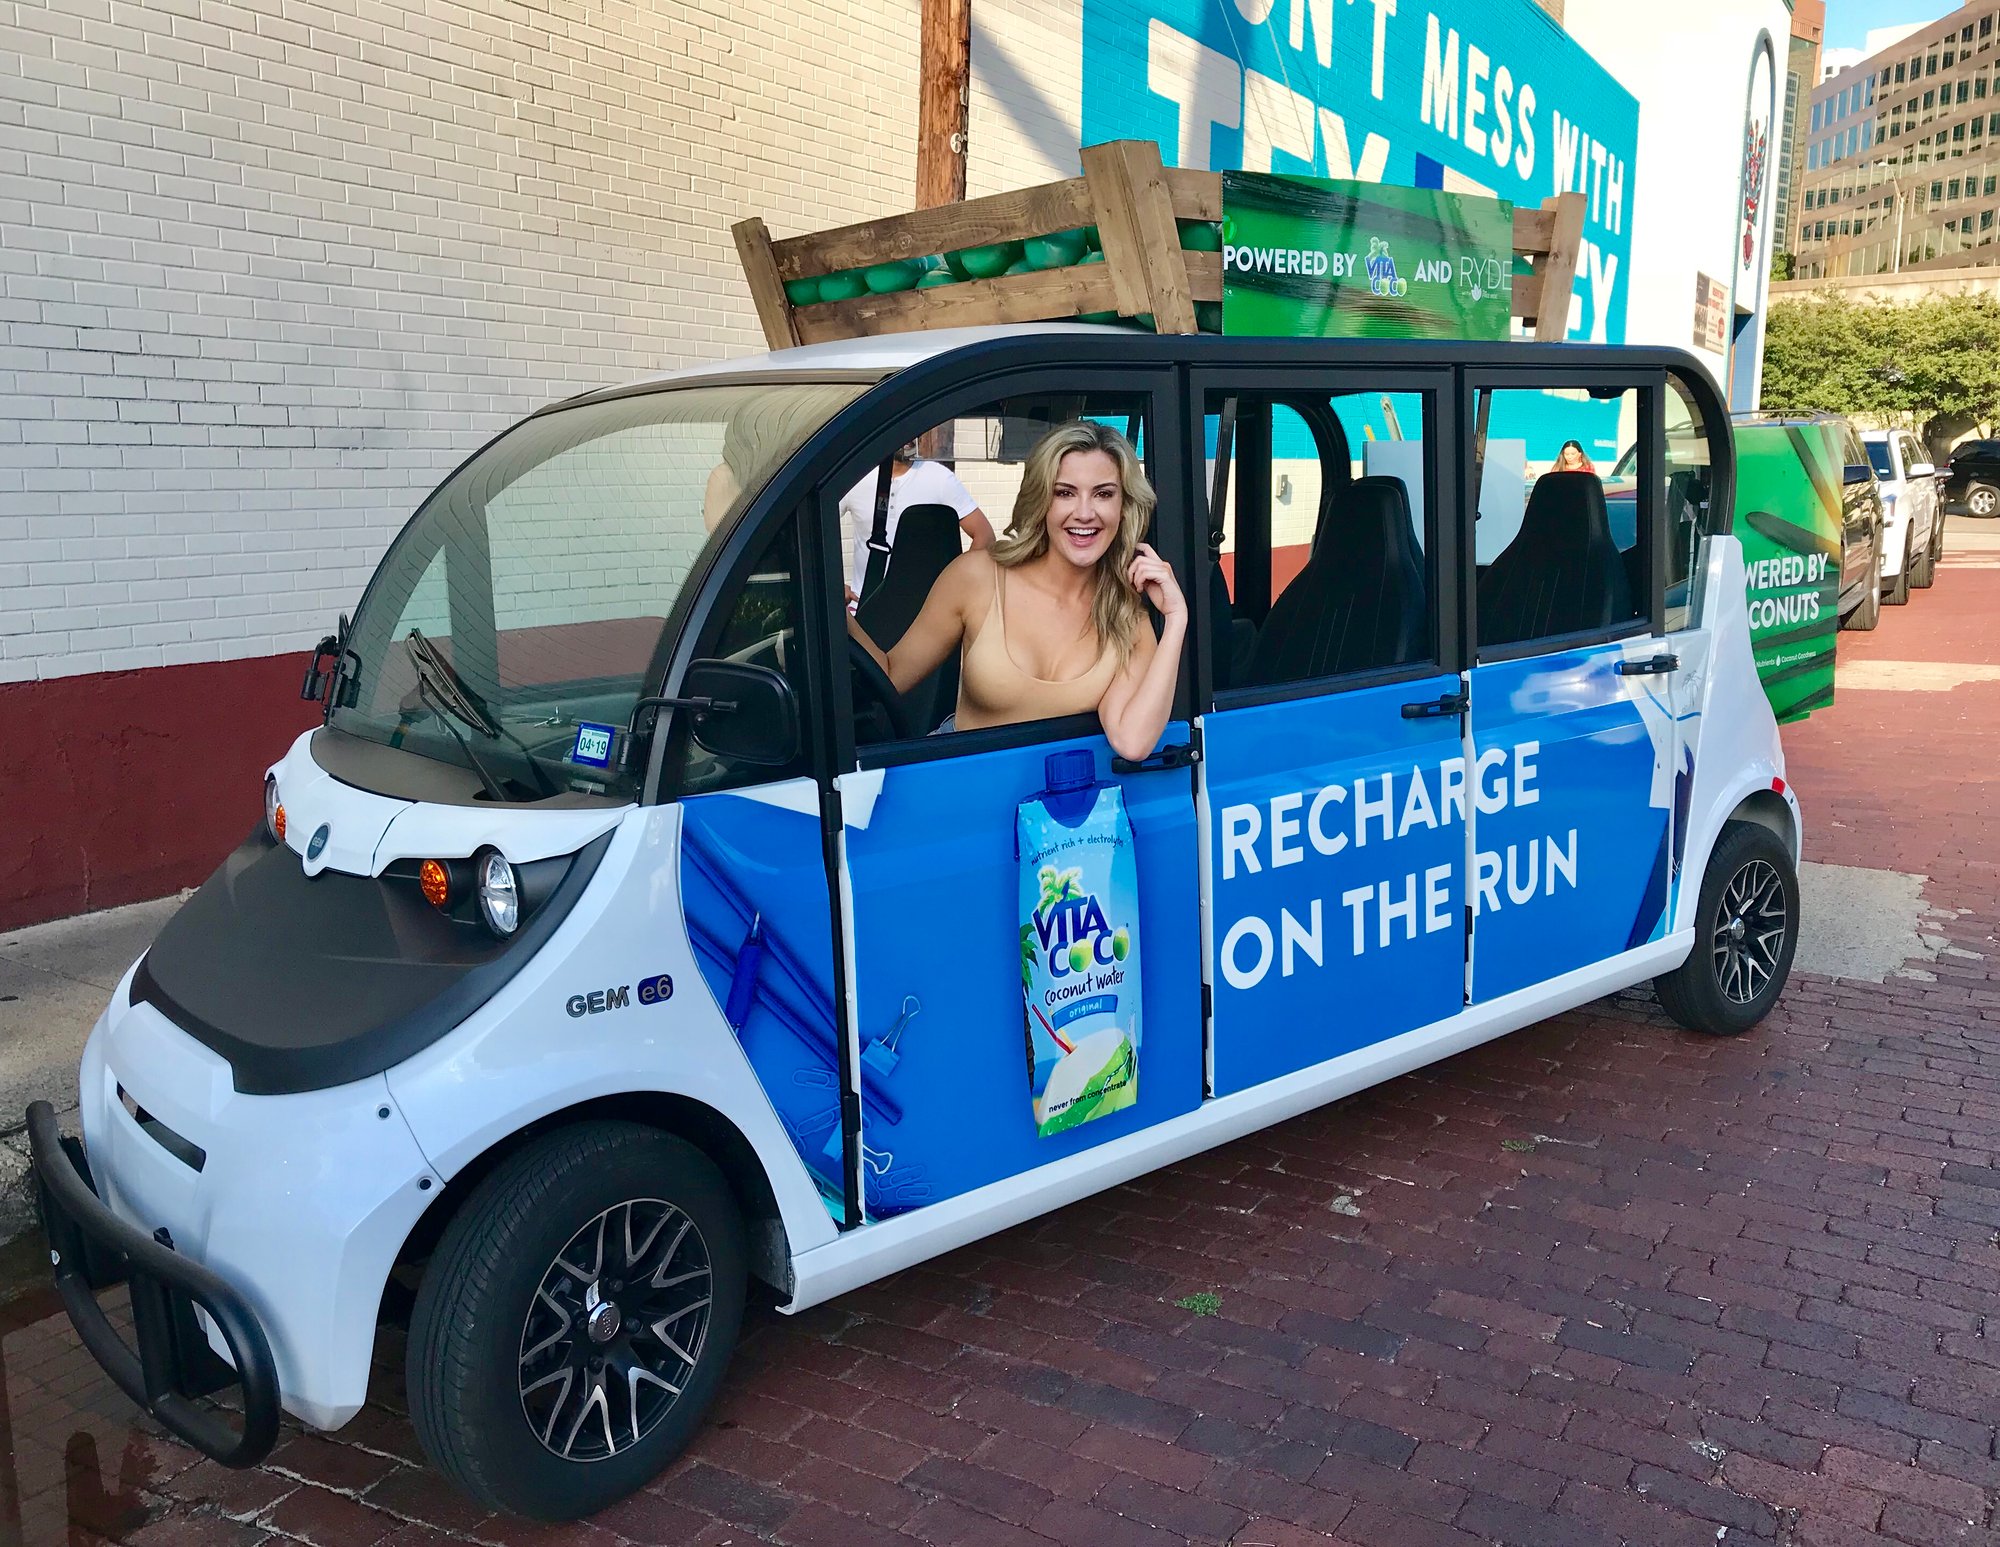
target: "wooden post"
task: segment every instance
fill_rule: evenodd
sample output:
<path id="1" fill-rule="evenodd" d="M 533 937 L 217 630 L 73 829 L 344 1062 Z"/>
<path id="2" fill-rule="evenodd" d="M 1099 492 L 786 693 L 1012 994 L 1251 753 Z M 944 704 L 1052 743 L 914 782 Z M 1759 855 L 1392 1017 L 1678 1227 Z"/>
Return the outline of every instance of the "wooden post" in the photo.
<path id="1" fill-rule="evenodd" d="M 960 201 L 967 197 L 966 158 L 970 63 L 970 0 L 921 0 L 918 136 L 915 205 L 923 209 Z"/>
<path id="2" fill-rule="evenodd" d="M 1106 265 L 1112 271 L 1121 315 L 1151 312 L 1157 333 L 1194 333 L 1198 328 L 1172 200 L 1157 144 L 1150 141 L 1117 141 L 1084 148 L 1080 156 L 1095 212 Z"/>
<path id="3" fill-rule="evenodd" d="M 792 347 L 799 342 L 790 304 L 780 277 L 767 227 L 762 217 L 751 217 L 736 224 L 732 230 L 748 287 L 769 349 L 776 350 Z"/>
<path id="4" fill-rule="evenodd" d="M 1543 208 L 1553 210 L 1554 219 L 1548 254 L 1537 262 L 1539 292 L 1536 302 L 1535 338 L 1539 341 L 1563 341 L 1567 334 L 1570 301 L 1573 290 L 1587 205 L 1586 194 L 1574 190 L 1546 200 Z"/>

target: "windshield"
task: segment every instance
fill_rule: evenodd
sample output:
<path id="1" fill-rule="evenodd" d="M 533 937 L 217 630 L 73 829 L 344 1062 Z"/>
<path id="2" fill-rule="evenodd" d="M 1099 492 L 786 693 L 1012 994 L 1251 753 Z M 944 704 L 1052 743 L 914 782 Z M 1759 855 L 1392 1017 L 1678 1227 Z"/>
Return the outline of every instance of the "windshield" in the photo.
<path id="1" fill-rule="evenodd" d="M 1890 445 L 1885 441 L 1868 440 L 1864 443 L 1869 460 L 1878 478 L 1888 480 L 1895 477 Z"/>
<path id="2" fill-rule="evenodd" d="M 529 419 L 484 450 L 431 496 L 389 550 L 367 591 L 349 637 L 353 650 L 331 723 L 342 731 L 468 768 L 485 798 L 523 802 L 568 793 L 634 798 L 643 760 L 622 768 L 624 729 L 657 664 L 668 614 L 710 535 L 748 501 L 806 438 L 862 392 L 866 383 L 689 386 L 590 403 Z"/>

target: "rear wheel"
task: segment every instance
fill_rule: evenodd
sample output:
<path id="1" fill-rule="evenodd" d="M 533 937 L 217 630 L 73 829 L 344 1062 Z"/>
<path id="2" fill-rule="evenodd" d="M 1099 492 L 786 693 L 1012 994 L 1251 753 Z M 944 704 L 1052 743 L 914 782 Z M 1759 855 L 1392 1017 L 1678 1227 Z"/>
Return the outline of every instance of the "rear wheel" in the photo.
<path id="1" fill-rule="evenodd" d="M 1985 518 L 2000 514 L 2000 488 L 1990 483 L 1973 482 L 1968 489 L 1965 502 L 1968 513 L 1974 516 Z"/>
<path id="2" fill-rule="evenodd" d="M 1738 1035 L 1761 1021 L 1782 993 L 1794 955 L 1799 913 L 1798 883 L 1788 850 L 1771 830 L 1753 823 L 1733 821 L 1725 824 L 1704 873 L 1697 910 L 1695 946 L 1683 966 L 1653 981 L 1661 1005 L 1683 1027 L 1713 1035 Z"/>
<path id="3" fill-rule="evenodd" d="M 602 1121 L 558 1130 L 526 1145 L 485 1179 L 446 1229 L 417 1295 L 408 1339 L 406 1381 L 412 1421 L 424 1448 L 441 1472 L 489 1507 L 550 1521 L 592 1514 L 642 1486 L 679 1453 L 693 1436 L 723 1377 L 740 1325 L 747 1266 L 742 1226 L 728 1185 L 705 1155 L 678 1138 L 640 1125 Z"/>

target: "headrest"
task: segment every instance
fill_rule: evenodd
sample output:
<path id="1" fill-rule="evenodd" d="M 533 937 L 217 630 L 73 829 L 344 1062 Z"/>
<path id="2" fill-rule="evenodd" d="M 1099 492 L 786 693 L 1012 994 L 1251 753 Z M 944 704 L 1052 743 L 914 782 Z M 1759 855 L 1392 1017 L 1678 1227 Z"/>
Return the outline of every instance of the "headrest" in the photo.
<path id="1" fill-rule="evenodd" d="M 1414 533 L 1407 491 L 1401 478 L 1374 474 L 1352 481 L 1340 495 L 1328 521 L 1323 521 L 1315 541 L 1315 556 L 1321 551 L 1321 541 L 1331 532 L 1343 563 L 1366 562 L 1385 554 L 1399 557 L 1414 550 Z"/>
<path id="2" fill-rule="evenodd" d="M 1551 471 L 1538 478 L 1531 490 L 1522 525 L 1514 541 L 1544 551 L 1551 549 L 1580 549 L 1596 542 L 1610 542 L 1610 532 L 1602 482 L 1595 473 L 1580 471 Z"/>

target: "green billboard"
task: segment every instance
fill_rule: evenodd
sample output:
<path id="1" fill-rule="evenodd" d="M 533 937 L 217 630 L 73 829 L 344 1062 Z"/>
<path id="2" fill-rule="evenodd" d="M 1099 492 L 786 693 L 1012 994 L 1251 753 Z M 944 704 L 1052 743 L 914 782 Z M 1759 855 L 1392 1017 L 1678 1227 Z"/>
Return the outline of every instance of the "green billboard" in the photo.
<path id="1" fill-rule="evenodd" d="M 1224 330 L 1225 334 L 1330 337 L 1506 339 L 1510 330 L 1513 253 L 1512 204 L 1501 200 L 1359 181 L 1224 171 L 1223 175 Z"/>
<path id="2" fill-rule="evenodd" d="M 1743 424 L 1735 427 L 1737 533 L 1744 552 L 1750 633 L 1758 674 L 1780 723 L 1796 720 L 1832 703 L 1841 562 L 1842 463 L 1838 423 L 1827 422 Z"/>

